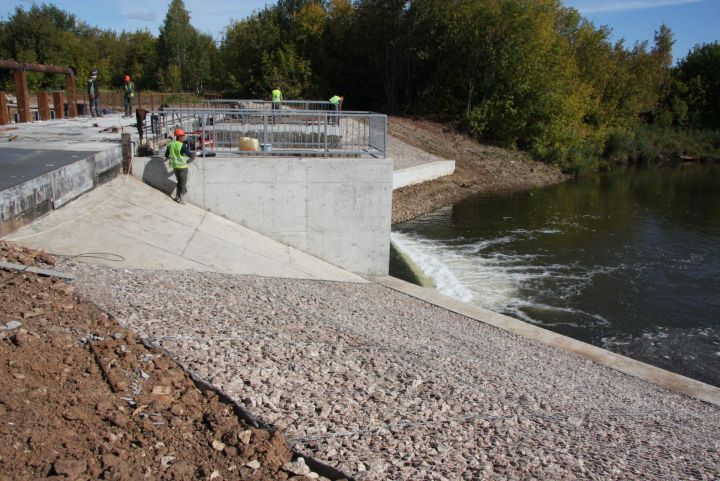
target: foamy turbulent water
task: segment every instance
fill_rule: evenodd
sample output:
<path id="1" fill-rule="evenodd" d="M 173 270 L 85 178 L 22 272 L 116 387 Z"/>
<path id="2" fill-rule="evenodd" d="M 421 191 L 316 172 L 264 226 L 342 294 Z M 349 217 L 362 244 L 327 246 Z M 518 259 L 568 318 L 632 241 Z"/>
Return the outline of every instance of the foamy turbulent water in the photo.
<path id="1" fill-rule="evenodd" d="M 564 185 L 527 194 L 474 198 L 393 228 L 392 241 L 430 277 L 439 291 L 454 298 L 520 319 L 710 383 L 720 386 L 720 174 L 719 168 L 703 166 L 692 169 L 669 169 L 631 172 Z"/>

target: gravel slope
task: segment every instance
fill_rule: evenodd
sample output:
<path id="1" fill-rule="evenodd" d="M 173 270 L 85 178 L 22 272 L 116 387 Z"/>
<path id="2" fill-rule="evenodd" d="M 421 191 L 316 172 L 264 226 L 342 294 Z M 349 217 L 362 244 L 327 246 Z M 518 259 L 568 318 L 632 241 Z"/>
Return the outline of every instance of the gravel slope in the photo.
<path id="1" fill-rule="evenodd" d="M 377 285 L 276 279 L 208 273 L 112 270 L 84 265 L 66 265 L 78 275 L 77 289 L 116 315 L 121 323 L 161 344 L 199 374 L 227 391 L 260 417 L 283 428 L 292 444 L 365 480 L 611 480 L 720 480 L 720 410 L 545 346 L 539 345 Z"/>

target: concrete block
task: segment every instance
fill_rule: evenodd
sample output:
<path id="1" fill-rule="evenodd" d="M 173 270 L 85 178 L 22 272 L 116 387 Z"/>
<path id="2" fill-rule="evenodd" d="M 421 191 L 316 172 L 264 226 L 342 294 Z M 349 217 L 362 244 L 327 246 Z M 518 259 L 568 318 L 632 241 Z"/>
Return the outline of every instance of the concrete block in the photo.
<path id="1" fill-rule="evenodd" d="M 427 163 L 395 171 L 392 175 L 393 190 L 403 187 L 436 179 L 454 173 L 455 167 L 455 161 L 450 160 Z"/>

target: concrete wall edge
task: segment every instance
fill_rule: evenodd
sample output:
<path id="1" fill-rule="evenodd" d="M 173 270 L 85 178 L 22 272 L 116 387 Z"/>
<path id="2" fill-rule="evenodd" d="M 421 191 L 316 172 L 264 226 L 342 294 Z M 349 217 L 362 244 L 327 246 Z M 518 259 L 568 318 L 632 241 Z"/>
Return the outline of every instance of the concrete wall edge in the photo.
<path id="1" fill-rule="evenodd" d="M 376 283 L 439 307 L 529 339 L 590 360 L 598 364 L 637 378 L 647 382 L 716 406 L 720 407 L 720 388 L 606 350 L 516 319 L 456 300 L 429 288 L 424 288 L 390 276 L 380 276 L 369 279 Z"/>

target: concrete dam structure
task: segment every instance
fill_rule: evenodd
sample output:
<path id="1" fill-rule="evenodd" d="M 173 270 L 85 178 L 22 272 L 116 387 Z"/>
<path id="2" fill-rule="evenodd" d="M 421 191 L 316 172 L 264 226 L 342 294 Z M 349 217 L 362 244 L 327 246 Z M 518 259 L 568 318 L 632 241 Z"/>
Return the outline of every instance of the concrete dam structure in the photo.
<path id="1" fill-rule="evenodd" d="M 275 106 L 260 101 L 228 101 L 236 109 L 209 103 L 202 108 L 184 109 L 167 109 L 152 116 L 145 138 L 154 146 L 160 146 L 177 126 L 186 130 L 199 153 L 189 167 L 187 200 L 197 206 L 354 273 L 367 276 L 388 274 L 393 180 L 393 161 L 386 156 L 387 119 L 385 115 L 362 112 L 336 112 L 328 102 L 305 102 L 298 111 L 293 104 Z M 170 194 L 175 186 L 174 174 L 162 156 L 135 158 L 132 173 L 146 183 Z M 247 108 L 249 102 L 256 108 Z"/>
<path id="2" fill-rule="evenodd" d="M 364 275 L 387 275 L 388 269 L 392 190 L 392 160 L 384 158 L 314 158 L 270 156 L 264 157 L 223 154 L 215 157 L 196 158 L 189 166 L 187 199 L 191 203 L 283 243 L 294 247 L 354 273 Z M 175 187 L 175 178 L 163 157 L 145 158 L 134 159 L 132 175 L 169 194 Z"/>

